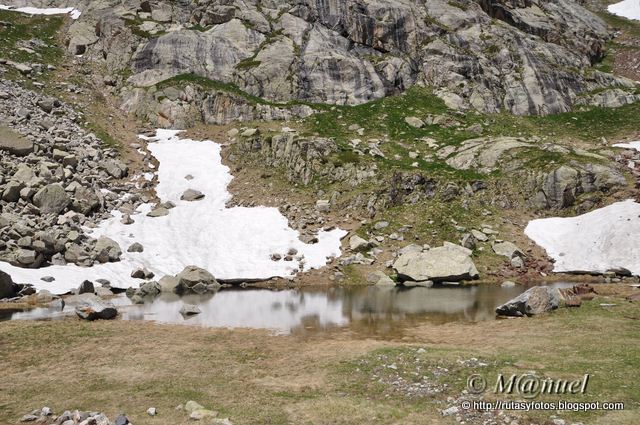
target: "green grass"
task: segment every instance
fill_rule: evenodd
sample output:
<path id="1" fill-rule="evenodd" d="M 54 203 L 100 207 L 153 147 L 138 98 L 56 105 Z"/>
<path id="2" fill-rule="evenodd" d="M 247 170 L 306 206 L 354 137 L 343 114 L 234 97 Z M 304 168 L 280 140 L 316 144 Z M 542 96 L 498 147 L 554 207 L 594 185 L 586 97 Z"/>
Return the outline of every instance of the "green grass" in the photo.
<path id="1" fill-rule="evenodd" d="M 520 343 L 506 344 L 492 352 L 459 345 L 454 348 L 430 345 L 420 345 L 427 349 L 418 354 L 417 347 L 393 347 L 376 350 L 352 361 L 344 362 L 336 368 L 335 374 L 344 378 L 343 390 L 352 397 L 365 394 L 373 400 L 403 407 L 406 412 L 427 405 L 436 405 L 441 409 L 448 405 L 443 403 L 448 396 L 459 397 L 466 388 L 467 378 L 473 374 L 479 374 L 487 379 L 490 390 L 481 398 L 485 400 L 523 400 L 518 395 L 496 395 L 491 393 L 499 374 L 509 377 L 513 374 L 535 373 L 538 377 L 570 380 L 591 374 L 586 394 L 537 396 L 533 401 L 553 401 L 590 402 L 621 401 L 625 403 L 626 418 L 631 418 L 640 408 L 640 348 L 637 337 L 640 327 L 637 319 L 638 307 L 632 304 L 616 301 L 617 306 L 611 309 L 602 308 L 599 304 L 612 301 L 606 298 L 597 298 L 577 309 L 561 309 L 551 314 L 527 320 L 535 320 L 541 331 L 523 335 Z M 576 412 L 535 411 L 530 413 L 516 412 L 535 422 L 542 423 L 554 414 L 570 422 L 594 423 L 611 412 L 598 411 Z M 446 388 L 441 395 L 408 396 L 391 384 L 400 378 L 408 382 L 421 382 L 424 376 L 430 381 Z M 462 364 L 457 360 L 467 360 L 475 358 L 486 365 Z M 554 333 L 557 340 L 552 344 L 546 332 Z M 602 343 L 601 335 L 606 332 L 608 342 Z M 398 369 L 387 368 L 393 363 Z"/>
<path id="2" fill-rule="evenodd" d="M 36 62 L 45 64 L 45 70 L 47 64 L 58 65 L 64 57 L 64 51 L 57 45 L 56 35 L 64 23 L 64 18 L 59 16 L 31 16 L 15 12 L 0 10 L 0 21 L 7 22 L 10 26 L 0 25 L 0 57 L 13 61 L 30 63 Z M 31 46 L 21 42 L 36 39 L 45 43 L 41 46 Z M 6 75 L 10 78 L 19 76 L 17 71 L 10 70 Z M 30 53 L 20 49 L 20 47 L 28 47 L 36 53 Z"/>

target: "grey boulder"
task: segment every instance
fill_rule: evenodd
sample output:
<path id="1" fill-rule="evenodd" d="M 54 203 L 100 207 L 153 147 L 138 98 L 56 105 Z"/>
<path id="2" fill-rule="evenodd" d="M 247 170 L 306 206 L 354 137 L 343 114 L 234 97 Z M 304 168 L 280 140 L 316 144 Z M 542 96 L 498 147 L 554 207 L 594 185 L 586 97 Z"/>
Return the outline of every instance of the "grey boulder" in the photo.
<path id="1" fill-rule="evenodd" d="M 519 296 L 496 308 L 496 313 L 501 316 L 510 316 L 515 317 L 532 316 L 554 310 L 559 307 L 562 297 L 559 290 L 546 286 L 536 286 L 528 290 Z"/>
<path id="2" fill-rule="evenodd" d="M 471 250 L 460 246 L 446 242 L 442 247 L 433 248 L 422 252 L 411 251 L 401 255 L 394 263 L 393 267 L 402 281 L 412 281 L 416 282 L 429 281 L 439 282 L 444 281 L 458 281 L 475 279 L 479 277 L 478 271 L 471 257 Z"/>
<path id="3" fill-rule="evenodd" d="M 199 283 L 208 287 L 216 286 L 219 287 L 220 285 L 212 274 L 201 268 L 194 266 L 187 266 L 183 271 L 175 276 L 178 280 L 178 286 L 176 289 L 180 291 L 193 290 Z"/>
<path id="4" fill-rule="evenodd" d="M 55 183 L 54 184 L 50 184 L 42 188 L 34 195 L 33 200 L 34 204 L 39 208 L 42 213 L 47 214 L 59 214 L 70 204 L 71 200 L 62 185 Z"/>
<path id="5" fill-rule="evenodd" d="M 82 319 L 90 321 L 99 320 L 109 320 L 114 319 L 117 315 L 117 310 L 112 303 L 105 301 L 94 295 L 86 296 L 91 294 L 84 294 L 75 309 L 76 314 Z"/>

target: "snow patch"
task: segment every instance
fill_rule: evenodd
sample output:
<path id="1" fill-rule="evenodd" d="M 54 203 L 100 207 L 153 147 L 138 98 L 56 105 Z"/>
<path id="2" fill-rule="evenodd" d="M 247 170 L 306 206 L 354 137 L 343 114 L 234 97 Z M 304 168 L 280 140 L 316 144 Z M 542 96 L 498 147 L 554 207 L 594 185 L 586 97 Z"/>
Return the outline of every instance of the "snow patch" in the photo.
<path id="1" fill-rule="evenodd" d="M 0 10 L 5 10 L 28 14 L 33 15 L 51 15 L 68 14 L 72 20 L 76 20 L 80 17 L 81 13 L 80 11 L 72 7 L 64 8 L 47 8 L 25 7 L 17 7 L 2 5 L 0 3 Z"/>
<path id="2" fill-rule="evenodd" d="M 634 142 L 615 144 L 612 146 L 616 147 L 630 149 L 634 149 L 640 151 L 640 141 L 632 141 Z"/>
<path id="3" fill-rule="evenodd" d="M 83 280 L 108 279 L 114 287 L 125 288 L 138 285 L 140 281 L 129 277 L 133 270 L 143 266 L 156 274 L 156 280 L 166 275 L 175 275 L 188 265 L 200 266 L 220 279 L 256 279 L 293 276 L 299 266 L 298 261 L 274 261 L 269 257 L 275 253 L 285 256 L 290 249 L 296 249 L 299 256 L 304 256 L 304 271 L 326 265 L 328 258 L 341 256 L 341 240 L 347 232 L 340 229 L 319 232 L 317 244 L 306 244 L 301 241 L 297 231 L 289 227 L 287 219 L 276 208 L 258 207 L 249 208 L 241 207 L 227 208 L 226 204 L 232 197 L 226 188 L 233 178 L 228 167 L 221 163 L 221 146 L 213 141 L 200 141 L 178 138 L 178 131 L 158 129 L 156 138 L 143 138 L 149 140 L 148 150 L 159 161 L 157 193 L 162 202 L 171 201 L 177 205 L 167 216 L 154 218 L 145 216 L 153 207 L 144 203 L 132 217 L 136 223 L 125 225 L 120 222 L 122 215 L 118 210 L 113 213 L 114 217 L 103 222 L 95 229 L 87 231 L 94 237 L 106 236 L 118 242 L 123 251 L 122 261 L 85 268 L 73 265 L 54 266 L 38 269 L 22 269 L 0 261 L 0 269 L 10 274 L 15 282 L 32 284 L 38 289 L 45 289 L 57 293 L 64 293 L 78 287 Z M 203 200 L 191 202 L 183 201 L 179 198 L 189 188 L 206 194 Z M 144 246 L 144 253 L 127 253 L 127 248 L 136 241 Z M 55 282 L 47 283 L 39 280 L 45 276 L 54 276 Z M 192 180 L 184 179 L 191 174 Z"/>
<path id="4" fill-rule="evenodd" d="M 613 14 L 616 15 L 635 20 L 640 20 L 640 0 L 625 0 L 618 3 L 614 4 L 608 6 L 608 11 Z"/>
<path id="5" fill-rule="evenodd" d="M 603 273 L 612 269 L 625 268 L 638 276 L 640 272 L 640 205 L 633 200 L 626 200 L 573 218 L 553 218 L 534 220 L 530 222 L 525 230 L 526 235 L 546 250 L 547 254 L 555 260 L 554 272 L 588 272 Z"/>

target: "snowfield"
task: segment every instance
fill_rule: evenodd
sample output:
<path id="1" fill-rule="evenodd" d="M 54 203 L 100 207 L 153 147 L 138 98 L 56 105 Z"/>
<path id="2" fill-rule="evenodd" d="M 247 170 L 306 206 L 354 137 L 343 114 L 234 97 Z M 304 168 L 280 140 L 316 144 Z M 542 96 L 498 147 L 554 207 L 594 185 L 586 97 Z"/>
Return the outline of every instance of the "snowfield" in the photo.
<path id="1" fill-rule="evenodd" d="M 77 20 L 80 17 L 81 13 L 80 11 L 72 7 L 64 8 L 47 8 L 25 7 L 17 7 L 2 5 L 0 3 L 0 10 L 8 10 L 17 12 L 22 13 L 34 15 L 53 15 L 66 14 L 70 15 L 71 19 Z"/>
<path id="2" fill-rule="evenodd" d="M 341 239 L 348 232 L 338 229 L 328 232 L 320 231 L 317 244 L 306 244 L 300 241 L 298 232 L 289 227 L 287 219 L 275 208 L 260 207 L 248 208 L 242 207 L 226 208 L 226 202 L 232 198 L 226 188 L 232 179 L 229 168 L 221 164 L 220 145 L 212 141 L 200 141 L 178 138 L 178 131 L 158 130 L 155 138 L 149 140 L 148 149 L 159 162 L 157 193 L 162 202 L 173 201 L 176 205 L 167 216 L 154 218 L 145 216 L 153 206 L 145 203 L 138 210 L 138 214 L 132 216 L 135 223 L 126 226 L 120 222 L 122 214 L 116 211 L 113 218 L 106 220 L 89 234 L 94 237 L 106 236 L 118 242 L 123 252 L 120 262 L 103 264 L 88 268 L 71 265 L 31 269 L 18 268 L 6 263 L 0 263 L 0 269 L 10 274 L 15 282 L 34 284 L 37 289 L 44 289 L 60 294 L 76 289 L 83 280 L 108 279 L 113 287 L 126 288 L 138 285 L 141 281 L 129 277 L 134 269 L 145 267 L 155 273 L 155 279 L 179 273 L 185 266 L 192 265 L 202 267 L 220 279 L 259 279 L 277 276 L 284 277 L 293 276 L 299 265 L 297 261 L 272 261 L 271 254 L 277 253 L 283 256 L 293 247 L 305 259 L 304 270 L 325 266 L 330 257 L 341 256 Z M 186 189 L 195 189 L 206 195 L 203 200 L 191 202 L 179 200 Z M 144 246 L 143 253 L 127 253 L 127 248 L 136 241 Z M 45 276 L 54 276 L 55 282 L 47 283 L 39 280 Z M 185 179 L 187 175 L 193 176 L 191 180 Z"/>
<path id="3" fill-rule="evenodd" d="M 636 20 L 640 20 L 640 0 L 625 0 L 618 3 L 613 4 L 608 6 L 608 11 L 612 14 Z"/>
<path id="4" fill-rule="evenodd" d="M 530 222 L 525 230 L 526 235 L 546 250 L 547 254 L 555 260 L 554 272 L 591 272 L 602 273 L 612 269 L 624 268 L 636 275 L 640 275 L 640 204 L 628 199 L 574 218 L 553 218 L 534 220 Z"/>

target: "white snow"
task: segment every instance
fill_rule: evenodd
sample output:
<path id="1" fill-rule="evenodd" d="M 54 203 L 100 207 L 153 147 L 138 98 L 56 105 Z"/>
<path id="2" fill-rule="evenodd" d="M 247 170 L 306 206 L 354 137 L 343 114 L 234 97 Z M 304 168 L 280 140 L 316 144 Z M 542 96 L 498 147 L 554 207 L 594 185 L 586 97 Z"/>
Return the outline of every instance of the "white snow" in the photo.
<path id="1" fill-rule="evenodd" d="M 144 267 L 154 272 L 157 278 L 178 273 L 186 266 L 191 265 L 202 267 L 221 279 L 244 279 L 292 276 L 298 265 L 297 261 L 272 261 L 270 255 L 277 252 L 284 257 L 290 248 L 295 248 L 305 261 L 304 270 L 322 267 L 327 263 L 327 258 L 340 256 L 341 239 L 348 232 L 338 229 L 328 232 L 320 231 L 317 244 L 306 244 L 300 241 L 298 232 L 289 227 L 287 219 L 275 208 L 260 207 L 248 208 L 242 207 L 226 208 L 226 202 L 232 197 L 226 189 L 233 177 L 221 161 L 220 145 L 212 141 L 199 141 L 179 138 L 176 130 L 157 130 L 157 139 L 149 139 L 148 149 L 159 162 L 157 193 L 162 202 L 173 201 L 176 205 L 167 216 L 154 218 L 145 216 L 153 206 L 144 203 L 133 217 L 135 224 L 125 225 L 120 222 L 122 214 L 116 210 L 114 217 L 103 222 L 90 234 L 95 237 L 106 236 L 118 242 L 123 251 L 122 261 L 84 268 L 73 265 L 48 267 L 39 269 L 22 269 L 0 261 L 0 269 L 10 274 L 15 282 L 33 284 L 38 289 L 46 289 L 56 293 L 64 293 L 76 287 L 84 280 L 108 279 L 114 287 L 126 288 L 140 283 L 129 276 L 134 269 Z M 205 194 L 205 199 L 193 202 L 181 201 L 180 197 L 186 189 L 195 189 Z M 144 253 L 126 253 L 127 248 L 134 242 L 144 245 Z M 56 280 L 50 284 L 39 280 L 45 276 L 53 276 Z M 184 178 L 188 175 L 194 176 L 191 181 Z"/>
<path id="2" fill-rule="evenodd" d="M 612 146 L 616 147 L 630 149 L 634 149 L 640 151 L 640 141 L 632 141 L 634 142 L 624 143 L 615 144 Z"/>
<path id="3" fill-rule="evenodd" d="M 635 274 L 640 274 L 640 204 L 628 199 L 574 218 L 553 218 L 534 220 L 530 222 L 525 230 L 526 235 L 546 250 L 547 254 L 555 260 L 554 272 L 574 272 L 578 271 L 602 273 L 612 269 L 625 268 Z"/>
<path id="4" fill-rule="evenodd" d="M 640 20 L 640 0 L 625 0 L 618 3 L 613 4 L 608 6 L 608 11 L 612 14 L 636 20 Z"/>
<path id="5" fill-rule="evenodd" d="M 72 19 L 76 20 L 80 17 L 81 13 L 80 11 L 72 7 L 62 8 L 47 8 L 25 7 L 17 7 L 2 5 L 0 3 L 0 10 L 8 10 L 17 12 L 22 13 L 34 15 L 49 15 L 68 14 Z"/>

